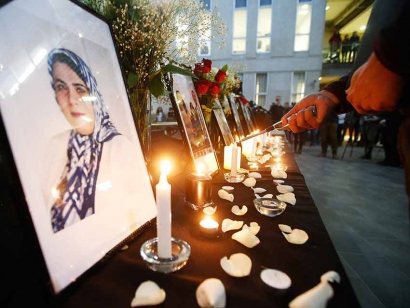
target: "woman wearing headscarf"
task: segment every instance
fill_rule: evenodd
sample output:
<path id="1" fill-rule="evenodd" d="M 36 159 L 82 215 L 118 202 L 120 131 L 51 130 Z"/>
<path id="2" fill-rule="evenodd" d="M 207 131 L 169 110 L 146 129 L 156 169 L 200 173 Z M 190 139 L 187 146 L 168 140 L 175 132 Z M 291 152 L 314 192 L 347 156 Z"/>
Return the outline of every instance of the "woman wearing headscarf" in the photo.
<path id="1" fill-rule="evenodd" d="M 53 231 L 57 232 L 95 213 L 96 209 L 96 194 L 98 190 L 105 192 L 117 186 L 115 178 L 123 175 L 115 174 L 116 170 L 111 166 L 115 156 L 127 146 L 132 144 L 120 134 L 112 123 L 101 95 L 98 89 L 96 80 L 87 64 L 78 56 L 70 50 L 60 48 L 51 50 L 48 56 L 48 70 L 51 77 L 51 85 L 54 91 L 57 103 L 72 129 L 54 138 L 53 143 L 49 148 L 51 157 L 51 190 L 52 196 L 51 207 L 51 223 Z M 100 172 L 104 163 L 104 182 L 98 181 Z M 123 187 L 125 195 L 127 187 Z M 128 158 L 124 163 L 131 162 Z"/>

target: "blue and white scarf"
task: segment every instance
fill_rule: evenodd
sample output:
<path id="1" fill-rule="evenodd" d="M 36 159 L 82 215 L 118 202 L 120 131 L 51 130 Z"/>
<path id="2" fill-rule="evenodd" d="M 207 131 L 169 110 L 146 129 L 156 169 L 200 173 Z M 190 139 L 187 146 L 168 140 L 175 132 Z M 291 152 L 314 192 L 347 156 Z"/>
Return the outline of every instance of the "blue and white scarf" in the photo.
<path id="1" fill-rule="evenodd" d="M 104 142 L 110 141 L 114 137 L 119 134 L 115 127 L 110 121 L 107 109 L 98 90 L 96 80 L 87 64 L 78 56 L 74 53 L 66 49 L 59 48 L 51 51 L 48 56 L 48 70 L 51 77 L 51 85 L 54 90 L 53 75 L 53 64 L 57 61 L 54 56 L 61 54 L 66 55 L 75 67 L 75 72 L 85 83 L 90 95 L 96 98 L 92 103 L 95 117 L 94 132 L 89 135 L 82 135 L 72 130 L 68 141 L 67 156 L 67 162 L 55 191 L 58 193 L 56 200 L 51 209 L 51 220 L 53 231 L 57 232 L 63 229 L 69 220 L 77 221 L 95 213 L 95 192 L 97 179 L 102 152 Z"/>

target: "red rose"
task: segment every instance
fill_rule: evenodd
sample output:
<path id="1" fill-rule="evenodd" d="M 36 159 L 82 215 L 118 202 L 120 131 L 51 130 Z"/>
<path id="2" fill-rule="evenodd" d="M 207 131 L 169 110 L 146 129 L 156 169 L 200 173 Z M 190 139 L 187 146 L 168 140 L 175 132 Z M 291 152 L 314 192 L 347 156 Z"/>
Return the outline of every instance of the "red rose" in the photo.
<path id="1" fill-rule="evenodd" d="M 200 76 L 200 75 L 202 72 L 202 65 L 200 63 L 196 63 L 198 64 L 195 64 L 194 73 L 196 76 Z"/>
<path id="2" fill-rule="evenodd" d="M 198 80 L 195 84 L 196 90 L 198 95 L 202 95 L 206 94 L 211 84 L 211 82 L 207 80 Z"/>
<path id="3" fill-rule="evenodd" d="M 209 90 L 210 92 L 215 95 L 219 94 L 220 90 L 219 84 L 214 82 L 210 85 Z"/>
<path id="4" fill-rule="evenodd" d="M 203 66 L 210 68 L 212 67 L 212 61 L 208 59 L 204 59 L 202 60 Z"/>
<path id="5" fill-rule="evenodd" d="M 203 66 L 202 69 L 203 73 L 209 73 L 210 72 L 212 68 L 207 66 Z"/>
<path id="6" fill-rule="evenodd" d="M 225 72 L 221 70 L 219 70 L 215 76 L 215 78 L 214 78 L 216 82 L 220 83 L 223 82 L 227 75 L 226 72 Z"/>

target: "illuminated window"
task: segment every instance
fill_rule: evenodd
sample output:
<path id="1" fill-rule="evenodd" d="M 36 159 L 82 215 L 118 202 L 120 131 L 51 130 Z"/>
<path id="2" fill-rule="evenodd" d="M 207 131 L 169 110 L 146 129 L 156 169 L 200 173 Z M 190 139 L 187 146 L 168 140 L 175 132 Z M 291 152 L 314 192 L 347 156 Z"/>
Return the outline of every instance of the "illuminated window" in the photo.
<path id="1" fill-rule="evenodd" d="M 265 73 L 258 73 L 260 74 L 256 74 L 256 101 L 255 103 L 260 106 L 264 107 L 266 106 L 267 88 L 267 74 Z"/>
<path id="2" fill-rule="evenodd" d="M 294 51 L 305 51 L 309 50 L 309 42 L 311 26 L 311 13 L 312 11 L 311 0 L 299 0 L 297 9 L 296 28 L 295 38 Z"/>
<path id="3" fill-rule="evenodd" d="M 247 3 L 246 0 L 235 0 L 234 20 L 233 23 L 233 53 L 235 54 L 246 53 L 246 37 L 247 15 L 247 11 L 246 7 Z"/>
<path id="4" fill-rule="evenodd" d="M 304 97 L 305 87 L 305 72 L 295 72 L 293 73 L 292 90 L 292 94 L 291 96 L 292 102 L 298 102 Z"/>
<path id="5" fill-rule="evenodd" d="M 272 0 L 260 0 L 260 5 L 258 15 L 257 41 L 257 52 L 261 53 L 270 51 L 271 32 L 272 10 Z"/>

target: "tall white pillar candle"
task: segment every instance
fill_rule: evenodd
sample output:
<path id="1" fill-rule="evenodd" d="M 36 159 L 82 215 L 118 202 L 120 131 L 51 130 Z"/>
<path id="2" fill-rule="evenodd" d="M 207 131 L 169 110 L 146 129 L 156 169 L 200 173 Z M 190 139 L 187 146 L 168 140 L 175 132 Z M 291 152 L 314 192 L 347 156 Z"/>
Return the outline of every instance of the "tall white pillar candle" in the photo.
<path id="1" fill-rule="evenodd" d="M 224 169 L 230 170 L 231 168 L 232 149 L 232 145 L 229 145 L 224 147 Z"/>
<path id="2" fill-rule="evenodd" d="M 238 148 L 235 141 L 232 147 L 231 165 L 231 174 L 230 172 L 231 177 L 236 177 L 237 175 L 237 166 L 238 152 Z"/>
<path id="3" fill-rule="evenodd" d="M 160 179 L 156 187 L 157 216 L 157 226 L 158 248 L 158 256 L 161 258 L 172 258 L 171 237 L 171 185 L 167 181 L 167 175 L 169 172 L 169 165 L 163 162 L 161 165 L 161 172 Z"/>

